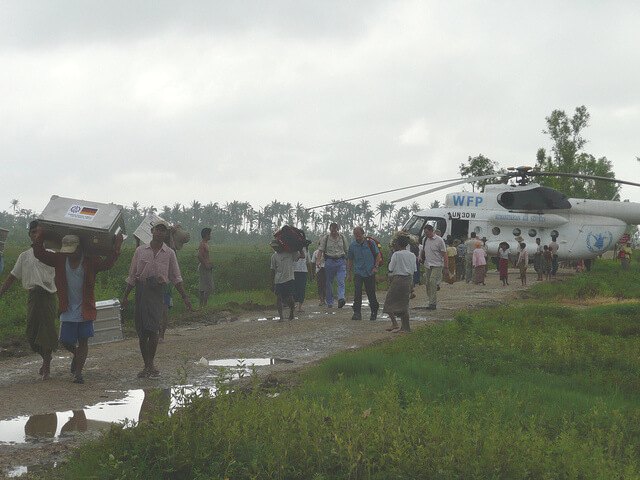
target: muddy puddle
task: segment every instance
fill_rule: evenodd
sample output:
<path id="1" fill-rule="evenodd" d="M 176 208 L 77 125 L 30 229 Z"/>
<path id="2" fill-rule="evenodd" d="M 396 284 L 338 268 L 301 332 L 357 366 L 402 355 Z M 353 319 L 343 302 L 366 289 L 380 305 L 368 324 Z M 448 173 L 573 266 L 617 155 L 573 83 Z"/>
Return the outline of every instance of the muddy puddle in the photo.
<path id="1" fill-rule="evenodd" d="M 47 471 L 51 470 L 57 466 L 57 462 L 49 462 L 51 463 L 38 464 L 40 465 L 25 466 L 23 465 L 15 467 L 4 472 L 4 476 L 8 478 L 18 478 L 24 475 L 29 474 L 33 474 L 37 473 L 42 474 Z"/>
<path id="2" fill-rule="evenodd" d="M 153 415 L 163 412 L 169 413 L 181 404 L 187 395 L 209 395 L 213 392 L 214 388 L 193 387 L 189 386 L 160 389 L 139 389 L 127 391 L 125 396 L 116 400 L 105 401 L 79 410 L 73 410 L 26 416 L 21 416 L 8 420 L 0 421 L 0 445 L 27 443 L 50 442 L 57 442 L 79 433 L 108 429 L 112 423 L 120 423 L 129 421 L 136 422 L 143 421 Z"/>

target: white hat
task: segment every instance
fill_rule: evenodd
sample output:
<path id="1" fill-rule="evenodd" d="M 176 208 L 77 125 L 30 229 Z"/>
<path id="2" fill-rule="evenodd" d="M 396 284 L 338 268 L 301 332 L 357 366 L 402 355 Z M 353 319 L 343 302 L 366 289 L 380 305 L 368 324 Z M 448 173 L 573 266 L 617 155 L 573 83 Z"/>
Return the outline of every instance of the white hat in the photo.
<path id="1" fill-rule="evenodd" d="M 80 244 L 80 238 L 76 235 L 65 235 L 62 239 L 62 245 L 60 251 L 62 253 L 74 253 Z"/>

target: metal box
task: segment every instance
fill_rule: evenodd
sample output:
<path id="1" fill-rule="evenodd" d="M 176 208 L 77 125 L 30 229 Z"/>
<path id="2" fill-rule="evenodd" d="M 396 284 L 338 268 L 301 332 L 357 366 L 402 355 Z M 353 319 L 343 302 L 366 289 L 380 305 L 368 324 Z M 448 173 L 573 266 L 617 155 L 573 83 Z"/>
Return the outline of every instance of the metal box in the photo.
<path id="1" fill-rule="evenodd" d="M 151 234 L 152 225 L 159 220 L 163 220 L 162 217 L 152 213 L 146 216 L 145 218 L 133 233 L 134 237 L 139 240 L 141 245 L 150 243 L 152 239 L 152 232 Z"/>
<path id="2" fill-rule="evenodd" d="M 74 234 L 79 236 L 83 247 L 87 253 L 100 254 L 106 254 L 112 251 L 114 238 L 118 233 L 125 234 L 125 225 L 122 213 L 124 208 L 120 205 L 99 203 L 61 197 L 54 195 L 38 218 L 38 222 L 43 229 L 55 231 L 61 237 L 68 234 Z M 60 244 L 47 244 L 48 247 L 59 248 Z"/>
<path id="3" fill-rule="evenodd" d="M 94 323 L 94 337 L 89 339 L 89 344 L 93 345 L 118 341 L 123 340 L 120 303 L 118 299 L 109 299 L 111 300 L 99 301 L 95 303 L 97 311 L 97 317 Z"/>
<path id="4" fill-rule="evenodd" d="M 5 229 L 0 228 L 0 254 L 3 253 L 4 248 L 7 237 L 8 237 L 9 231 Z"/>

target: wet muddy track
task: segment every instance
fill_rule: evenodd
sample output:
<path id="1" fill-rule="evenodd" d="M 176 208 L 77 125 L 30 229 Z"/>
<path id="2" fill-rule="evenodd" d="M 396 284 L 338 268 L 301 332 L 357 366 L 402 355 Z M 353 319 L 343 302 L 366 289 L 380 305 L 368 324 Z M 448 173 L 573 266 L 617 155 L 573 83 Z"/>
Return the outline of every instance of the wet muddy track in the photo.
<path id="1" fill-rule="evenodd" d="M 52 379 L 45 382 L 38 377 L 39 357 L 35 355 L 0 360 L 0 421 L 68 411 L 63 421 L 70 419 L 73 411 L 89 411 L 94 405 L 124 398 L 130 393 L 166 389 L 179 383 L 208 387 L 215 384 L 216 367 L 207 363 L 214 360 L 248 358 L 281 360 L 255 368 L 259 376 L 290 374 L 334 353 L 371 344 L 379 340 L 393 338 L 385 329 L 389 324 L 389 319 L 379 317 L 377 321 L 368 321 L 368 306 L 363 305 L 363 321 L 351 321 L 352 311 L 348 304 L 343 309 L 319 307 L 315 298 L 305 302 L 305 313 L 298 313 L 294 321 L 276 322 L 275 311 L 247 312 L 213 325 L 200 324 L 184 325 L 167 331 L 165 342 L 159 345 L 156 361 L 161 377 L 140 379 L 136 375 L 143 367 L 136 338 L 128 338 L 123 341 L 91 347 L 84 373 L 86 383 L 82 385 L 73 384 L 69 369 L 70 359 L 66 352 L 57 352 L 52 363 Z M 443 284 L 438 295 L 438 310 L 425 311 L 426 299 L 424 286 L 416 287 L 416 298 L 411 301 L 412 328 L 419 328 L 428 321 L 445 321 L 453 318 L 456 311 L 469 308 L 480 308 L 505 304 L 517 297 L 523 289 L 512 270 L 510 286 L 503 287 L 495 272 L 490 272 L 486 287 L 459 282 L 453 285 Z M 5 473 L 29 460 L 31 464 L 51 462 L 65 457 L 70 447 L 79 441 L 76 434 L 42 442 L 17 442 L 13 444 L 0 440 L 0 471 Z M 380 290 L 377 297 L 382 305 L 385 292 Z"/>

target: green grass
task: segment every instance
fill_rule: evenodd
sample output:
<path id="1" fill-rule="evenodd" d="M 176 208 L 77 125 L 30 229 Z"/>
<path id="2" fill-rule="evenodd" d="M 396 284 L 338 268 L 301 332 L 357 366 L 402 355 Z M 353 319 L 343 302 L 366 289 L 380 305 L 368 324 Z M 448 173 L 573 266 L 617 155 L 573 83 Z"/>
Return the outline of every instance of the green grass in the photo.
<path id="1" fill-rule="evenodd" d="M 426 326 L 395 342 L 338 354 L 302 374 L 297 385 L 274 396 L 257 387 L 238 394 L 223 389 L 215 399 L 192 398 L 171 417 L 160 417 L 131 429 L 116 427 L 99 442 L 77 450 L 69 464 L 54 472 L 58 478 L 140 478 L 407 479 L 422 478 L 445 479 L 632 479 L 640 477 L 640 304 L 632 303 L 577 309 L 549 304 L 557 292 L 541 289 L 535 302 L 459 314 L 453 322 Z M 576 285 L 597 285 L 599 295 L 616 295 L 617 290 L 602 281 L 617 272 L 617 264 L 601 262 L 586 282 L 582 276 L 563 281 L 564 295 L 581 291 Z"/>

